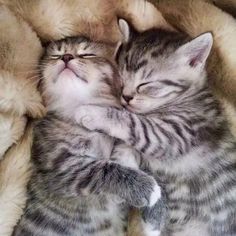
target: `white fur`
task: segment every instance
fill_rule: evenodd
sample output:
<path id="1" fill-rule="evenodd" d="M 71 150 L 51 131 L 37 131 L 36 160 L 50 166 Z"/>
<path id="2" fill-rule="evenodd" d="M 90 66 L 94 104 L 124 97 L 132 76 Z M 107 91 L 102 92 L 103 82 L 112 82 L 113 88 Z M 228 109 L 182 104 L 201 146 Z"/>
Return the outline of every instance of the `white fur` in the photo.
<path id="1" fill-rule="evenodd" d="M 150 197 L 149 201 L 149 205 L 150 207 L 154 206 L 161 197 L 161 189 L 159 185 L 157 184 L 155 184 L 153 188 L 153 192 Z"/>
<path id="2" fill-rule="evenodd" d="M 144 235 L 142 236 L 160 236 L 161 233 L 160 230 L 154 230 L 152 225 L 149 223 L 145 223 L 142 219 L 142 223 L 143 231 Z"/>

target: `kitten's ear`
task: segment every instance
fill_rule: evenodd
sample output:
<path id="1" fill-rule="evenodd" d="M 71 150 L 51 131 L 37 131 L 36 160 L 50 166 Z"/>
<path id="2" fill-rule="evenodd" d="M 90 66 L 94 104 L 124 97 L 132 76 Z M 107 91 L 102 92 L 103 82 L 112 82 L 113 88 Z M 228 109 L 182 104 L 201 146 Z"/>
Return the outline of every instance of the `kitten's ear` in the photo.
<path id="1" fill-rule="evenodd" d="M 127 43 L 129 41 L 130 37 L 130 27 L 127 21 L 123 19 L 119 19 L 118 22 L 119 28 L 122 35 L 122 41 L 123 43 Z"/>
<path id="2" fill-rule="evenodd" d="M 177 51 L 186 58 L 187 58 L 187 63 L 192 67 L 197 67 L 198 65 L 202 65 L 204 66 L 209 55 L 213 44 L 213 37 L 211 33 L 204 33 L 191 41 L 180 47 Z"/>
<path id="3" fill-rule="evenodd" d="M 127 21 L 123 19 L 119 19 L 118 22 L 119 28 L 122 35 L 122 43 L 128 43 L 131 39 L 133 37 L 138 33 L 136 30 L 132 25 L 133 24 L 128 23 Z"/>
<path id="4" fill-rule="evenodd" d="M 129 24 L 126 20 L 122 19 L 119 19 L 118 22 L 118 24 L 122 37 L 121 41 L 118 42 L 115 51 L 114 56 L 116 61 L 117 61 L 122 48 L 124 43 L 125 44 L 128 43 L 131 39 L 133 37 L 138 33 L 133 26 Z"/>
<path id="5" fill-rule="evenodd" d="M 114 55 L 115 61 L 117 61 L 122 47 L 123 43 L 128 43 L 130 38 L 130 27 L 127 21 L 123 19 L 118 19 L 118 23 L 119 29 L 121 33 L 122 37 L 120 41 L 118 42 L 116 46 Z"/>

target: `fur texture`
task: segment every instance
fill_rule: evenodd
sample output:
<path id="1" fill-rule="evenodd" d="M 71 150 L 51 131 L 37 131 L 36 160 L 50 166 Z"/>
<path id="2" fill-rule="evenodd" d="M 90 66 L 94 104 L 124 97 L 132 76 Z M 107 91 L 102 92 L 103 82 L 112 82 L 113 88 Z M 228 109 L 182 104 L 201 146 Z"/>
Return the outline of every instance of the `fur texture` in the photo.
<path id="1" fill-rule="evenodd" d="M 44 112 L 41 96 L 37 90 L 36 84 L 37 64 L 42 52 L 42 48 L 39 40 L 36 35 L 31 29 L 27 23 L 20 18 L 15 16 L 9 9 L 1 5 L 0 8 L 0 29 L 1 33 L 0 38 L 0 120 L 0 159 L 3 159 L 0 162 L 0 206 L 1 210 L 0 219 L 0 235 L 6 236 L 11 234 L 12 229 L 22 212 L 22 208 L 25 203 L 25 187 L 28 177 L 28 172 L 31 142 L 31 134 L 30 129 L 26 132 L 26 126 L 27 120 L 26 115 L 29 117 L 40 117 Z"/>
<path id="2" fill-rule="evenodd" d="M 0 165 L 0 207 L 1 211 L 0 218 L 0 235 L 5 236 L 11 235 L 13 228 L 18 220 L 20 216 L 25 205 L 26 197 L 26 190 L 25 186 L 28 181 L 30 172 L 29 171 L 29 164 L 31 149 L 32 133 L 32 129 L 29 124 L 24 134 L 18 142 L 12 146 L 10 150 L 6 153 Z"/>
<path id="3" fill-rule="evenodd" d="M 40 117 L 44 113 L 44 109 L 41 103 L 41 98 L 36 88 L 38 78 L 36 66 L 39 58 L 42 53 L 42 48 L 39 40 L 36 34 L 45 42 L 79 34 L 83 34 L 98 39 L 107 41 L 113 43 L 119 39 L 120 34 L 117 28 L 117 22 L 116 15 L 124 16 L 137 22 L 137 28 L 144 29 L 159 23 L 163 24 L 167 24 L 159 12 L 150 3 L 145 3 L 141 0 L 123 1 L 108 0 L 92 1 L 82 1 L 43 0 L 37 1 L 29 0 L 0 0 L 0 17 L 1 21 L 0 26 L 1 33 L 0 38 L 0 108 L 0 159 L 4 159 L 0 163 L 0 168 L 1 172 L 0 177 L 0 201 L 1 205 L 0 222 L 0 235 L 6 236 L 11 234 L 12 228 L 19 218 L 25 203 L 25 186 L 27 181 L 29 162 L 29 157 L 30 153 L 26 147 L 30 147 L 31 137 L 28 132 L 28 138 L 22 138 L 25 132 L 26 120 L 26 115 L 30 117 Z M 142 14 L 144 21 L 140 20 Z"/>
<path id="4" fill-rule="evenodd" d="M 212 60 L 212 67 L 217 69 L 215 75 L 219 78 L 218 88 L 230 94 L 231 100 L 225 102 L 229 118 L 235 117 L 235 111 L 234 106 L 231 102 L 235 96 L 234 87 L 230 85 L 230 81 L 235 79 L 235 43 L 236 39 L 235 32 L 235 22 L 232 18 L 215 7 L 200 0 L 191 1 L 186 0 L 184 4 L 179 0 L 163 0 L 158 4 L 158 0 L 150 0 L 161 10 L 159 12 L 149 4 L 143 4 L 141 0 L 118 1 L 114 0 L 109 2 L 109 9 L 112 3 L 116 3 L 108 13 L 114 15 L 113 8 L 115 7 L 118 15 L 131 20 L 137 29 L 144 29 L 159 24 L 169 28 L 160 13 L 161 11 L 169 22 L 174 26 L 188 32 L 191 36 L 195 36 L 207 30 L 213 31 L 216 39 L 216 50 L 219 56 L 215 56 Z M 20 48 L 24 49 L 23 54 L 29 51 L 32 53 L 38 47 L 39 41 L 29 26 L 29 24 L 44 41 L 62 38 L 66 35 L 71 36 L 80 32 L 84 33 L 88 32 L 95 37 L 99 38 L 99 36 L 106 38 L 106 40 L 114 42 L 119 36 L 119 32 L 116 32 L 116 19 L 112 16 L 105 21 L 102 27 L 96 23 L 89 29 L 83 26 L 83 22 L 80 17 L 83 13 L 87 23 L 92 17 L 97 14 L 97 8 L 94 9 L 94 1 L 86 1 L 86 11 L 78 12 L 74 15 L 66 13 L 69 6 L 72 1 L 63 1 L 65 6 L 61 6 L 61 1 L 42 1 L 10 0 L 0 0 L 3 5 L 8 6 L 11 10 L 1 6 L 1 14 L 3 17 L 0 26 L 1 30 L 0 45 L 2 45 L 2 38 L 5 37 L 4 42 L 13 42 L 13 46 L 18 44 L 11 38 L 21 40 Z M 14 97 L 16 101 L 24 101 L 19 110 L 17 105 L 10 112 L 3 115 L 6 123 L 1 122 L 0 127 L 6 135 L 8 128 L 10 134 L 18 134 L 9 138 L 10 142 L 1 146 L 1 152 L 4 153 L 16 141 L 22 136 L 23 132 L 24 121 L 16 122 L 13 120 L 24 120 L 24 118 L 10 115 L 24 111 L 25 111 L 25 104 L 31 100 L 31 96 L 36 98 L 32 104 L 29 113 L 42 114 L 42 107 L 34 85 L 28 86 L 22 86 L 22 84 L 27 84 L 25 80 L 9 72 L 3 72 L 1 69 L 0 76 L 2 81 L 10 77 L 9 83 L 6 89 L 13 87 L 15 92 Z M 23 176 L 25 172 L 25 168 L 15 168 L 14 159 L 21 166 L 28 167 L 28 153 L 25 154 L 20 147 L 24 147 L 26 140 L 22 141 L 17 141 L 18 152 L 9 152 L 7 160 L 4 165 L 3 169 L 12 168 L 12 172 L 2 172 L 0 180 L 0 185 L 9 186 L 17 184 L 10 181 L 12 177 L 18 180 L 17 189 L 23 193 L 26 182 L 17 177 Z M 0 234 L 5 236 L 9 235 L 13 221 L 10 216 L 15 215 L 15 223 L 17 218 L 21 213 L 21 208 L 24 204 L 24 196 L 12 198 L 11 191 L 1 191 L 0 196 L 0 203 L 3 198 L 8 199 L 7 211 L 1 211 L 0 216 L 1 219 L 8 219 L 1 223 Z M 137 228 L 131 228 L 134 236 L 141 234 L 140 224 Z M 4 90 L 4 100 L 9 104 L 8 94 Z M 22 55 L 18 54 L 18 65 L 22 64 Z M 103 18 L 103 13 L 107 16 L 107 12 L 101 11 L 98 22 Z M 55 21 L 51 21 L 52 14 L 58 16 Z M 140 12 L 146 12 L 145 18 L 140 16 Z M 14 36 L 7 35 L 10 30 Z M 225 2 L 234 4 L 234 0 L 230 1 Z M 235 127 L 236 122 L 232 119 L 232 123 Z M 25 37 L 29 39 L 25 45 Z M 96 29 L 96 34 L 90 29 Z M 110 33 L 108 38 L 104 33 Z M 14 12 L 18 15 L 17 19 L 13 13 Z M 138 6 L 145 7 L 146 11 Z M 88 10 L 90 13 L 90 18 L 88 18 Z M 61 15 L 67 17 L 63 20 Z M 24 17 L 28 23 L 23 22 Z M 10 225 L 5 222 L 12 221 Z M 1 66 L 5 59 L 0 62 Z M 81 4 L 82 0 L 76 3 Z M 7 212 L 12 212 L 8 216 Z M 137 222 L 133 224 L 137 227 Z M 108 9 L 104 4 L 101 5 Z M 220 3 L 223 1 L 214 1 Z M 20 85 L 20 91 L 17 89 Z M 12 130 L 18 130 L 16 133 Z M 27 50 L 30 46 L 31 50 Z M 4 81 L 4 89 L 6 84 Z M 41 50 L 40 47 L 36 50 Z M 225 81 L 228 86 L 225 86 Z M 11 64 L 7 67 L 10 68 Z"/>
<path id="5" fill-rule="evenodd" d="M 92 41 L 84 37 L 70 37 L 63 40 L 55 41 L 48 46 L 41 66 L 42 76 L 42 92 L 46 102 L 47 116 L 36 123 L 34 127 L 34 135 L 32 151 L 32 175 L 27 190 L 28 201 L 22 217 L 15 229 L 13 235 L 31 234 L 36 235 L 88 235 L 93 234 L 107 236 L 120 235 L 124 236 L 127 230 L 127 219 L 129 206 L 153 206 L 160 198 L 160 188 L 156 183 L 155 179 L 137 168 L 131 168 L 129 162 L 120 163 L 119 157 L 125 158 L 130 157 L 137 166 L 135 160 L 136 156 L 134 150 L 130 151 L 131 147 L 124 145 L 115 145 L 115 140 L 98 132 L 91 132 L 78 125 L 73 118 L 78 108 L 85 104 L 109 105 L 119 107 L 117 99 L 119 80 L 116 69 L 106 57 L 108 45 Z M 123 204 L 113 200 L 117 197 L 124 200 Z"/>
<path id="6" fill-rule="evenodd" d="M 136 23 L 137 28 L 142 29 L 146 29 L 157 24 L 168 25 L 160 14 L 153 5 L 143 0 L 123 0 L 119 1 L 113 0 L 100 0 L 96 1 L 92 0 L 72 0 L 68 1 L 60 0 L 41 0 L 37 1 L 31 0 L 0 0 L 1 2 L 5 4 L 12 10 L 18 14 L 27 21 L 44 41 L 57 40 L 69 36 L 84 35 L 96 40 L 102 40 L 116 43 L 120 35 L 117 26 L 117 16 L 126 17 Z"/>
<path id="7" fill-rule="evenodd" d="M 234 0 L 207 0 L 211 3 L 212 3 L 223 10 L 227 12 L 236 18 L 236 1 Z"/>
<path id="8" fill-rule="evenodd" d="M 145 169 L 151 171 L 163 184 L 166 194 L 167 212 L 167 218 L 161 226 L 161 235 L 169 236 L 186 235 L 223 236 L 236 235 L 236 218 L 235 214 L 236 206 L 236 179 L 236 142 L 229 129 L 218 101 L 213 95 L 208 83 L 208 78 L 204 68 L 213 44 L 213 36 L 209 33 L 205 33 L 190 41 L 189 37 L 184 34 L 157 29 L 151 29 L 141 33 L 137 32 L 122 21 L 121 28 L 125 40 L 118 51 L 117 60 L 123 83 L 121 101 L 126 109 L 105 108 L 97 106 L 86 106 L 78 108 L 76 120 L 90 130 L 98 130 L 122 140 L 142 153 Z M 160 219 L 160 214 L 155 214 L 157 207 L 152 211 L 144 211 L 143 215 L 146 225 L 145 229 L 150 233 L 150 229 L 157 231 Z"/>
<path id="9" fill-rule="evenodd" d="M 214 47 L 208 63 L 208 72 L 210 77 L 210 81 L 216 93 L 221 100 L 225 107 L 228 118 L 234 129 L 236 122 L 234 116 L 229 115 L 236 111 L 233 111 L 236 104 L 236 55 L 236 22 L 234 18 L 213 5 L 202 0 L 186 0 L 184 4 L 181 0 L 158 0 L 160 1 L 153 0 L 156 4 L 156 5 L 168 22 L 178 29 L 189 34 L 192 38 L 204 32 L 211 31 L 214 36 Z"/>

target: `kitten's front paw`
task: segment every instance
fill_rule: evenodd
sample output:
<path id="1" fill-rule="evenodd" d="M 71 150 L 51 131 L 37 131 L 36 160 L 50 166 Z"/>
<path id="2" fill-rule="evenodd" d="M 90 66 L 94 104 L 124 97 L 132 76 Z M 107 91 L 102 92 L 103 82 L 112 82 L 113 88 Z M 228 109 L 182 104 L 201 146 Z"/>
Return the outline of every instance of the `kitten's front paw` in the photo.
<path id="1" fill-rule="evenodd" d="M 151 193 L 149 200 L 149 205 L 147 206 L 151 207 L 155 205 L 161 197 L 161 190 L 160 186 L 156 183 L 155 184 L 153 187 L 153 191 Z"/>
<path id="2" fill-rule="evenodd" d="M 151 207 L 156 204 L 161 197 L 161 189 L 159 185 L 157 183 L 154 178 L 146 174 L 144 174 L 138 181 L 136 184 L 133 180 L 133 190 L 131 194 L 131 198 L 129 202 L 132 206 L 140 208 L 141 207 Z"/>
<path id="3" fill-rule="evenodd" d="M 160 236 L 161 234 L 160 230 L 159 229 L 155 229 L 155 227 L 149 223 L 147 221 L 147 223 L 143 221 L 142 222 L 142 226 L 144 234 L 144 236 Z"/>
<path id="4" fill-rule="evenodd" d="M 87 129 L 91 129 L 93 128 L 92 125 L 94 122 L 94 120 L 93 115 L 94 111 L 90 109 L 92 108 L 89 106 L 82 106 L 78 108 L 77 108 L 75 116 L 75 119 L 77 123 L 87 128 Z"/>

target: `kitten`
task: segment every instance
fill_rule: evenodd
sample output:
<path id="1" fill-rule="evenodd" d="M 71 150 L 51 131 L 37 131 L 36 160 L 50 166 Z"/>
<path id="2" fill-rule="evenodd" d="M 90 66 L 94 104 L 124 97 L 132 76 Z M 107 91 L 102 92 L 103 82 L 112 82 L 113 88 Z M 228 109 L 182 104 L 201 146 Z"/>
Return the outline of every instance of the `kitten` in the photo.
<path id="1" fill-rule="evenodd" d="M 95 106 L 84 106 L 79 108 L 76 115 L 76 121 L 91 130 L 99 130 L 111 136 L 124 141 L 142 153 L 151 172 L 165 184 L 168 214 L 164 224 L 161 229 L 161 236 L 236 236 L 236 143 L 229 129 L 221 108 L 218 102 L 212 93 L 205 70 L 205 65 L 213 44 L 213 39 L 211 33 L 206 33 L 192 40 L 183 34 L 159 29 L 151 29 L 139 34 L 122 19 L 119 23 L 123 36 L 123 42 L 117 53 L 117 60 L 123 81 L 123 90 L 121 100 L 126 109 L 118 109 L 113 107 L 107 108 Z M 150 227 L 150 231 L 155 229 L 152 223 L 156 221 L 151 213 L 146 223 Z"/>
<path id="2" fill-rule="evenodd" d="M 160 188 L 156 183 L 155 179 L 142 171 L 129 167 L 129 163 L 124 166 L 111 160 L 111 155 L 114 159 L 122 149 L 124 155 L 129 155 L 128 160 L 132 158 L 133 153 L 127 145 L 118 145 L 114 148 L 114 139 L 99 132 L 92 132 L 78 125 L 74 119 L 76 110 L 83 104 L 97 104 L 109 105 L 118 107 L 118 103 L 115 95 L 118 91 L 111 81 L 118 76 L 115 68 L 105 55 L 110 46 L 100 43 L 95 43 L 84 37 L 70 38 L 51 43 L 47 48 L 42 64 L 42 88 L 48 112 L 46 117 L 37 122 L 34 129 L 34 138 L 32 150 L 32 177 L 28 186 L 28 199 L 26 208 L 22 217 L 13 234 L 17 236 L 29 235 L 42 236 L 55 235 L 74 236 L 99 235 L 104 236 L 125 235 L 128 209 L 128 205 L 140 207 L 153 205 L 160 197 Z M 124 204 L 119 203 L 116 198 L 124 200 Z"/>

